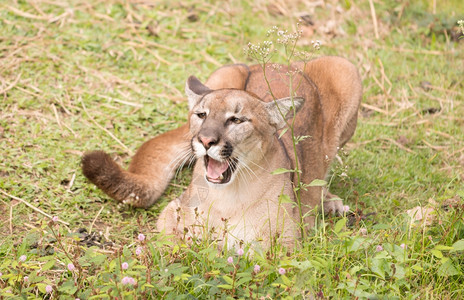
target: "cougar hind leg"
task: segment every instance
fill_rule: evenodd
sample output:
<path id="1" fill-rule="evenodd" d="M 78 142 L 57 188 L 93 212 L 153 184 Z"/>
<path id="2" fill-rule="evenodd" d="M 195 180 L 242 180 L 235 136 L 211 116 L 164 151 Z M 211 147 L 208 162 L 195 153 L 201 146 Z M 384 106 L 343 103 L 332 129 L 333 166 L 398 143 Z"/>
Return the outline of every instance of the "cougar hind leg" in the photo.
<path id="1" fill-rule="evenodd" d="M 227 88 L 245 90 L 248 82 L 250 71 L 248 66 L 243 64 L 235 64 L 231 65 L 227 65 L 220 68 L 213 72 L 208 79 L 205 84 L 209 88 L 214 90 Z"/>

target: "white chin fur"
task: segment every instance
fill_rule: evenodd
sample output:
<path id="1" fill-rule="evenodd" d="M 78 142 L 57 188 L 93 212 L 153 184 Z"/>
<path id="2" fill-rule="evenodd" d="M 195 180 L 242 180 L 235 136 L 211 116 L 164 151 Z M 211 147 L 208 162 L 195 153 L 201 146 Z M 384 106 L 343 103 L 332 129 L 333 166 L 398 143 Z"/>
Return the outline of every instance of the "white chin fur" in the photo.
<path id="1" fill-rule="evenodd" d="M 207 180 L 206 175 L 205 173 L 205 181 L 207 182 L 208 186 L 217 190 L 220 190 L 226 188 L 233 180 L 233 176 L 231 179 L 228 183 L 219 184 L 215 183 L 213 183 Z"/>

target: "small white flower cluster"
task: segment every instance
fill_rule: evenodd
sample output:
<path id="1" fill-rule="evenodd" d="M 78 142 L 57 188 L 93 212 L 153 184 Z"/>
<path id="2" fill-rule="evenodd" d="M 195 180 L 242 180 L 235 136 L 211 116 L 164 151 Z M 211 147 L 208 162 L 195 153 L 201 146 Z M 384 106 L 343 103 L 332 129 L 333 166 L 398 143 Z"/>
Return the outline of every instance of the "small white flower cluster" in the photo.
<path id="1" fill-rule="evenodd" d="M 282 65 L 281 64 L 273 63 L 275 64 L 271 64 L 271 66 L 274 70 L 278 70 L 282 69 Z"/>
<path id="2" fill-rule="evenodd" d="M 272 41 L 265 41 L 261 44 L 260 42 L 256 45 L 251 43 L 248 43 L 247 47 L 243 49 L 249 56 L 257 58 L 261 58 L 263 59 L 269 56 L 271 52 L 272 45 L 273 45 Z"/>
<path id="3" fill-rule="evenodd" d="M 464 20 L 460 20 L 457 22 L 462 32 L 463 35 L 464 33 Z"/>
<path id="4" fill-rule="evenodd" d="M 305 51 L 295 51 L 294 55 L 300 59 L 304 61 L 309 61 L 311 58 L 313 53 L 312 53 Z"/>
<path id="5" fill-rule="evenodd" d="M 278 37 L 276 41 L 278 43 L 286 45 L 290 43 L 290 42 L 294 42 L 300 38 L 303 32 L 302 30 L 297 30 L 296 32 L 292 33 L 288 33 L 288 31 L 286 30 L 281 30 L 276 26 L 274 26 L 267 32 L 267 36 L 272 36 L 270 35 L 274 34 Z M 298 28 L 299 24 L 297 24 Z"/>
<path id="6" fill-rule="evenodd" d="M 320 50 L 321 42 L 318 40 L 314 41 L 311 41 L 312 44 L 314 49 L 316 50 Z"/>
<path id="7" fill-rule="evenodd" d="M 274 34 L 278 37 L 277 39 L 277 43 L 286 45 L 290 42 L 293 42 L 299 39 L 303 33 L 303 30 L 297 30 L 296 32 L 290 33 L 289 34 L 287 30 L 280 30 L 277 26 L 273 26 L 272 28 L 267 31 L 267 36 L 272 36 L 270 35 Z M 300 26 L 298 22 L 297 27 Z"/>
<path id="8" fill-rule="evenodd" d="M 303 34 L 303 30 L 300 29 L 300 22 L 296 24 L 296 29 L 292 34 L 287 31 L 276 26 L 274 26 L 266 32 L 269 40 L 262 43 L 255 44 L 249 43 L 244 49 L 245 54 L 263 64 L 268 63 L 274 53 L 281 52 L 287 59 L 289 61 L 294 58 L 304 61 L 309 61 L 316 50 L 320 50 L 321 44 L 320 40 L 312 41 L 312 48 L 308 51 L 296 51 L 297 43 Z M 279 51 L 282 47 L 284 51 Z M 277 70 L 277 67 L 273 66 L 272 67 Z"/>
<path id="9" fill-rule="evenodd" d="M 297 74 L 301 72 L 299 69 L 294 69 L 292 70 L 292 69 L 290 70 L 285 73 L 286 75 L 286 76 L 290 77 L 294 77 Z"/>
<path id="10" fill-rule="evenodd" d="M 273 26 L 272 28 L 268 30 L 267 35 L 268 37 L 273 34 L 273 33 L 278 31 L 279 30 L 277 26 Z"/>
<path id="11" fill-rule="evenodd" d="M 279 43 L 285 45 L 292 44 L 296 42 L 301 36 L 302 35 L 302 31 L 301 30 L 297 30 L 297 31 L 293 33 L 288 33 L 286 30 L 284 31 L 281 30 L 277 32 L 277 36 L 280 38 L 277 38 L 277 43 Z"/>

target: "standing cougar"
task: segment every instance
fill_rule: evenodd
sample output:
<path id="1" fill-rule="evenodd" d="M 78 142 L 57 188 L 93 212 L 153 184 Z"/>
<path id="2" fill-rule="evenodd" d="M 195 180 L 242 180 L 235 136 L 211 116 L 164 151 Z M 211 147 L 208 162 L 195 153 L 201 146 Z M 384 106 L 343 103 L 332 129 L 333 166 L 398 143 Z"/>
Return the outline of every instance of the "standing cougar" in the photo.
<path id="1" fill-rule="evenodd" d="M 295 203 L 293 190 L 296 185 L 296 173 L 290 172 L 271 175 L 278 168 L 294 169 L 297 162 L 294 156 L 297 152 L 301 181 L 307 184 L 326 177 L 330 164 L 337 152 L 352 136 L 356 128 L 358 108 L 362 97 L 361 79 L 354 65 L 341 57 L 322 57 L 305 63 L 300 62 L 278 68 L 267 64 L 264 73 L 262 65 L 235 65 L 225 66 L 215 71 L 204 84 L 191 75 L 186 85 L 189 107 L 188 124 L 154 138 L 143 144 L 134 157 L 127 171 L 115 163 L 108 154 L 101 151 L 87 152 L 82 159 L 82 168 L 85 176 L 114 199 L 128 203 L 136 207 L 148 208 L 161 196 L 178 168 L 187 162 L 196 161 L 191 183 L 179 199 L 172 201 L 162 212 L 157 223 L 158 230 L 179 236 L 200 234 L 214 231 L 213 236 L 229 247 L 238 242 L 262 241 L 264 247 L 269 246 L 272 239 L 278 237 L 282 243 L 291 245 L 299 233 L 299 211 Z M 327 191 L 317 186 L 301 190 L 301 199 L 305 223 L 312 227 L 315 218 L 308 212 L 324 200 L 324 210 L 343 213 L 343 203 Z M 293 111 L 297 111 L 294 123 L 294 136 L 307 136 L 294 147 L 289 130 L 279 139 L 280 131 L 287 126 L 287 120 L 293 116 Z M 289 90 L 289 78 L 285 73 L 293 71 L 293 96 Z M 281 196 L 288 195 L 291 201 L 279 201 Z"/>

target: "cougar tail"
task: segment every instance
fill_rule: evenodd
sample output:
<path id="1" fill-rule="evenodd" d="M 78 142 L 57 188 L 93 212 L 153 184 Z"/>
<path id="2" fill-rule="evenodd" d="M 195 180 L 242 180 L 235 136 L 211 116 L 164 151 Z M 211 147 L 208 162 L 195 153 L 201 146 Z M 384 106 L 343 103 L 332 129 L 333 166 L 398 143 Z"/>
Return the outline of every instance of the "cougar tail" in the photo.
<path id="1" fill-rule="evenodd" d="M 82 159 L 82 166 L 83 174 L 93 183 L 111 197 L 118 201 L 130 204 L 136 207 L 148 208 L 160 197 L 163 192 L 155 189 L 146 176 L 139 174 L 131 173 L 123 169 L 106 153 L 102 151 L 93 151 L 85 153 Z"/>

